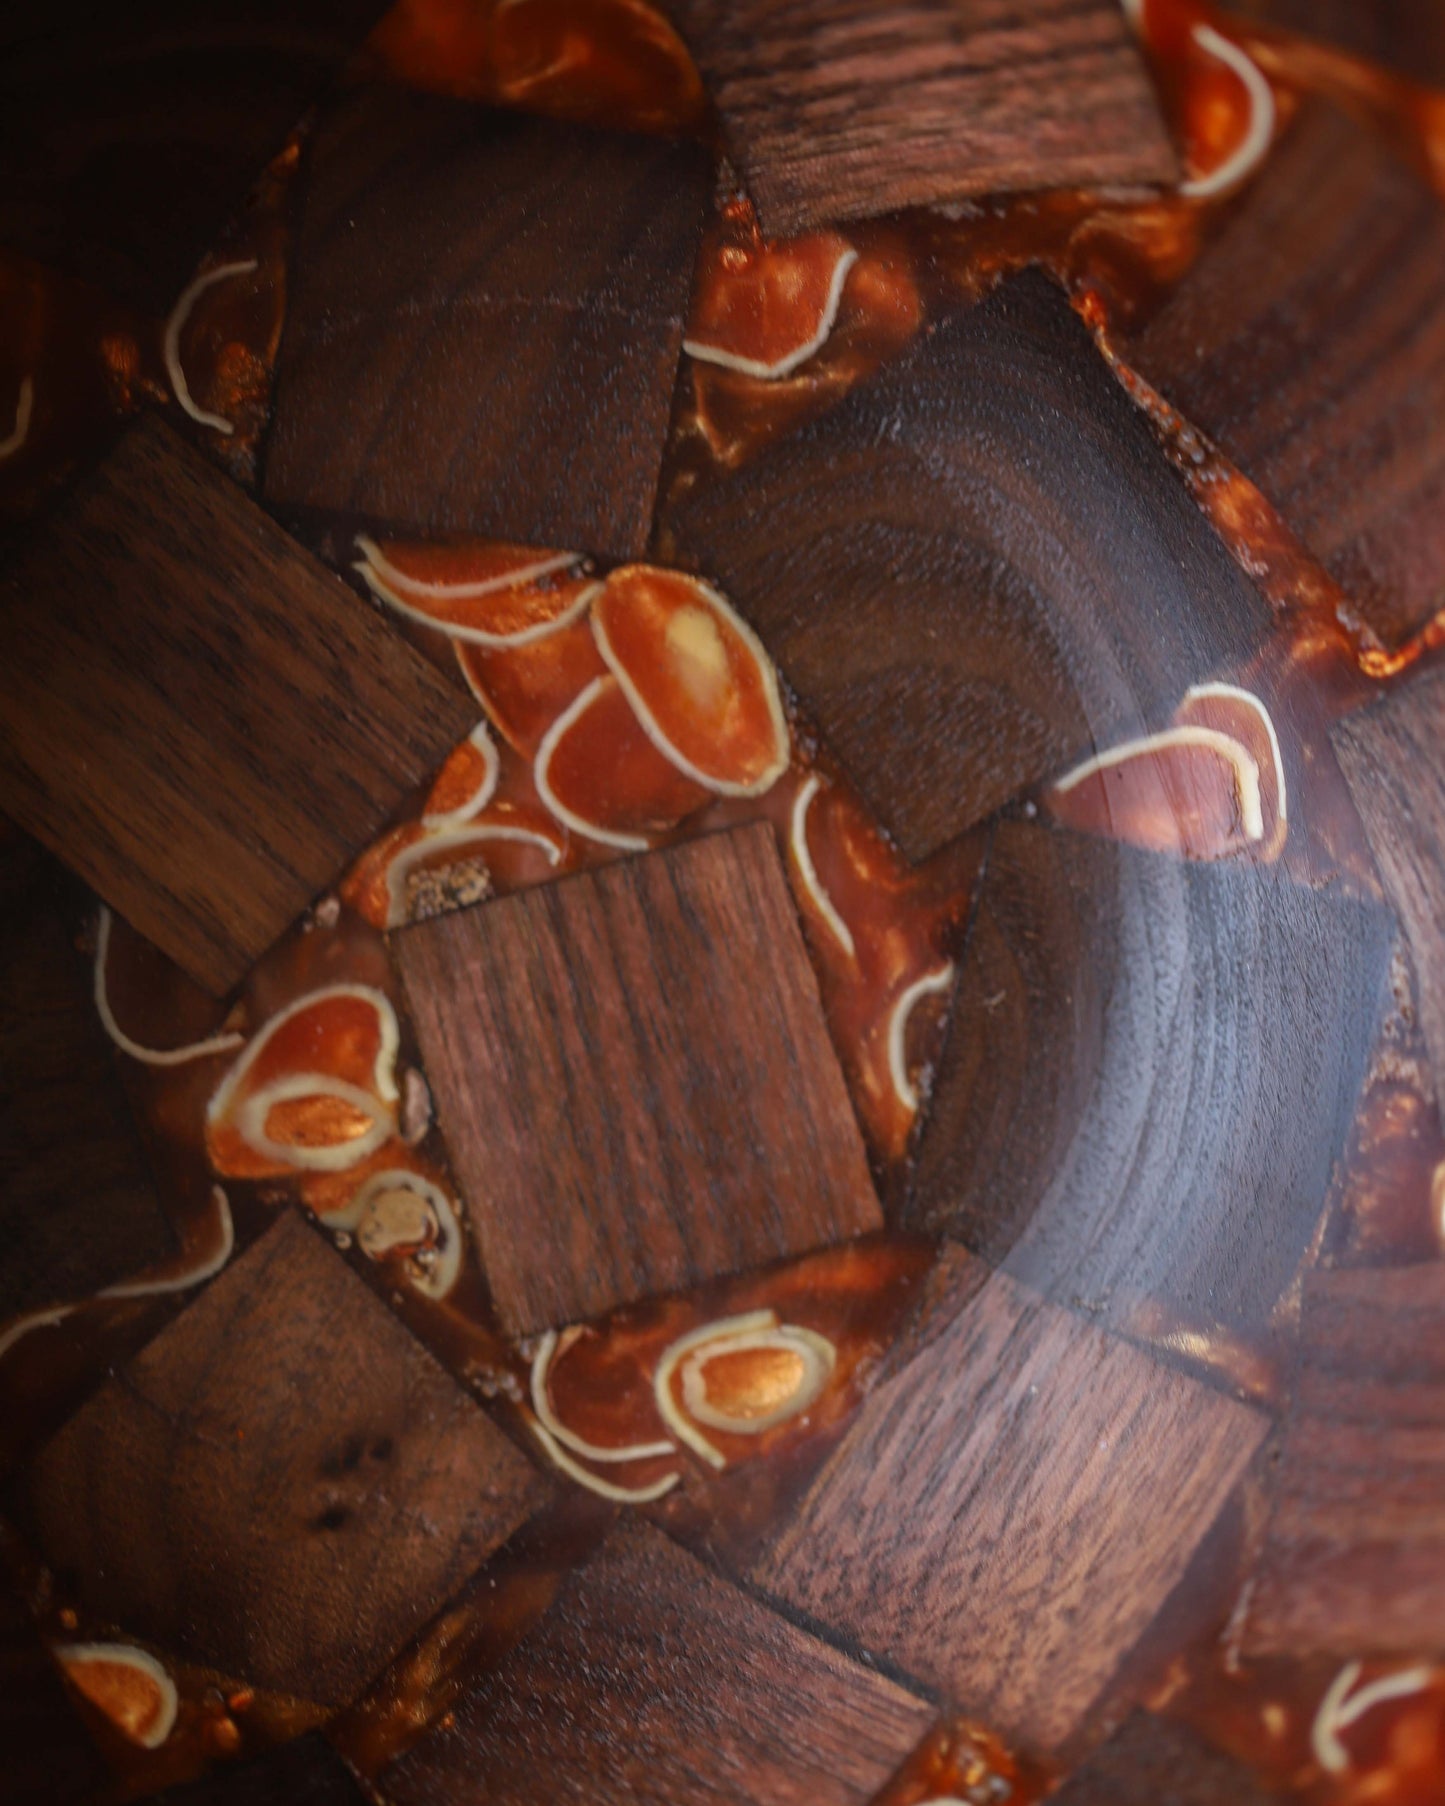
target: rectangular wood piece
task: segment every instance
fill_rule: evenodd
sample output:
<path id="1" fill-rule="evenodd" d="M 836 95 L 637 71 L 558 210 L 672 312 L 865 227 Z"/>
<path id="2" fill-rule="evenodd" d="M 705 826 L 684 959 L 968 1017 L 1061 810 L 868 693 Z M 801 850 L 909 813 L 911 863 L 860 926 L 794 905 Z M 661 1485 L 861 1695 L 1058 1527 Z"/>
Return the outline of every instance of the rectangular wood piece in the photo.
<path id="1" fill-rule="evenodd" d="M 762 824 L 629 861 L 406 929 L 394 944 L 439 1118 L 503 1325 L 516 1335 L 595 1316 L 620 1303 L 826 1245 L 881 1226 L 881 1212 L 770 827 Z"/>
<path id="2" fill-rule="evenodd" d="M 1002 823 L 994 839 L 906 1213 L 911 1227 L 947 1233 L 1061 1302 L 1076 1302 L 1122 1326 L 1141 1302 L 1165 1302 L 1195 1328 L 1219 1322 L 1263 1330 L 1311 1243 L 1326 1205 L 1333 1162 L 1342 1154 L 1384 1000 L 1394 928 L 1385 910 L 1296 884 L 1276 866 L 1196 865 L 1042 825 Z"/>
<path id="3" fill-rule="evenodd" d="M 911 859 L 921 859 L 1019 793 L 1095 749 L 1164 724 L 1186 688 L 1249 653 L 1268 629 L 1265 606 L 1225 552 L 1059 291 L 1037 273 L 1011 281 L 982 305 L 950 318 L 829 413 L 731 473 L 705 482 L 663 514 L 658 542 L 665 557 L 714 579 L 752 623 L 862 794 Z"/>
<path id="4" fill-rule="evenodd" d="M 0 578 L 0 617 L 7 652 L 0 664 L 0 805 L 84 878 L 122 915 L 210 991 L 224 993 L 379 829 L 471 726 L 475 716 L 454 688 L 373 610 L 299 548 L 232 484 L 160 422 L 149 418 L 134 426 L 109 459 L 46 519 Z"/>
<path id="5" fill-rule="evenodd" d="M 1353 1658 L 1434 1650 L 1445 1607 L 1445 1268 L 1431 1262 L 1412 1267 L 1321 1270 L 1306 1276 L 1302 1305 L 1300 1358 L 1294 1397 L 1275 1471 L 1274 1493 L 1266 1540 L 1250 1589 L 1243 1644 L 1249 1654 L 1331 1654 Z"/>
<path id="6" fill-rule="evenodd" d="M 395 1806 L 535 1806 L 540 1799 L 583 1799 L 600 1806 L 864 1806 L 927 1730 L 934 1713 L 923 1701 L 808 1635 L 724 1581 L 648 1526 L 634 1522 L 613 1532 L 600 1557 L 572 1578 L 540 1625 L 463 1699 L 451 1728 L 433 1735 L 381 1773 L 377 1786 Z"/>
<path id="7" fill-rule="evenodd" d="M 1345 719 L 1332 730 L 1333 747 L 1368 837 L 1388 895 L 1399 915 L 1411 948 L 1419 987 L 1421 1024 L 1439 1088 L 1445 1088 L 1445 766 L 1440 755 L 1445 739 L 1445 673 L 1433 669 L 1402 683 L 1372 706 Z"/>
<path id="8" fill-rule="evenodd" d="M 337 104 L 319 129 L 307 161 L 264 485 L 272 502 L 356 513 L 424 533 L 466 532 L 623 558 L 642 553 L 649 531 L 710 174 L 708 159 L 696 146 L 605 133 L 388 88 L 361 88 Z"/>
<path id="9" fill-rule="evenodd" d="M 902 8 L 850 0 L 673 0 L 669 5 L 721 114 L 730 152 L 742 170 L 768 236 L 783 236 L 815 225 L 1000 191 L 1099 182 L 1171 182 L 1178 171 L 1147 73 L 1118 6 L 1096 0 L 914 0 Z"/>
<path id="10" fill-rule="evenodd" d="M 754 1574 L 764 1588 L 875 1658 L 948 1693 L 966 1713 L 1005 1737 L 1046 1752 L 1069 1740 L 1180 1578 L 1264 1434 L 1261 1418 L 997 1273 L 976 1293 L 967 1257 L 948 1253 L 969 1300 L 960 1307 L 942 1294 L 931 1340 L 872 1393 L 850 1432 Z"/>
<path id="11" fill-rule="evenodd" d="M 86 1611 L 237 1679 L 336 1707 L 348 1701 L 550 1493 L 547 1483 L 319 1235 L 289 1211 L 59 1431 L 26 1471 L 19 1503 L 46 1561 L 73 1577 Z"/>
<path id="12" fill-rule="evenodd" d="M 1130 363 L 1254 481 L 1383 638 L 1396 641 L 1440 606 L 1445 548 L 1445 207 L 1385 137 L 1318 104 L 1304 110 L 1234 213 L 1159 314 L 1123 353 Z"/>

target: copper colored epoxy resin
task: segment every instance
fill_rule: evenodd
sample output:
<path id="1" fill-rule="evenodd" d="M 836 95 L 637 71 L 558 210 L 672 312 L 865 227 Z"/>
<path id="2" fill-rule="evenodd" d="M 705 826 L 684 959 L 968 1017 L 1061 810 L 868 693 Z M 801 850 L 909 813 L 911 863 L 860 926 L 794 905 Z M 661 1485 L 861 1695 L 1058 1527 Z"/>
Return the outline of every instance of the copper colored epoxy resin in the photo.
<path id="1" fill-rule="evenodd" d="M 1445 1798 L 1445 1140 L 1438 1097 L 1444 1054 L 1445 92 L 1336 44 L 1334 11 L 1305 36 L 1282 3 L 747 8 L 625 0 L 401 0 L 337 10 L 301 49 L 264 5 L 233 7 L 219 41 L 176 16 L 13 53 L 25 80 L 83 94 L 91 55 L 121 59 L 109 157 L 175 158 L 151 62 L 174 55 L 234 149 L 276 104 L 290 121 L 215 212 L 164 312 L 132 272 L 155 216 L 87 212 L 83 154 L 54 168 L 51 227 L 25 184 L 0 221 L 0 613 L 0 1131 L 12 1260 L 0 1283 L 0 1590 L 19 1799 L 878 1806 L 1424 1804 Z M 299 919 L 287 904 L 307 840 L 347 851 Z M 213 558 L 171 527 L 199 498 L 228 529 Z M 322 629 L 324 597 L 367 624 L 353 643 Z"/>

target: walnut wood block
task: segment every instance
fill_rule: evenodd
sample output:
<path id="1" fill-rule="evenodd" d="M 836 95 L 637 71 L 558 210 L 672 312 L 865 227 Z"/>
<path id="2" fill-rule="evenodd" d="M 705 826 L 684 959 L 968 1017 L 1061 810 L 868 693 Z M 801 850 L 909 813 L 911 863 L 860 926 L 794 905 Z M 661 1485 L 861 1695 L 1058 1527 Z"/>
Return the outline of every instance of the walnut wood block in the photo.
<path id="1" fill-rule="evenodd" d="M 932 1341 L 872 1394 L 856 1423 L 755 1573 L 762 1586 L 871 1655 L 948 1692 L 968 1715 L 1038 1750 L 1055 1749 L 1073 1735 L 1125 1656 L 1162 1606 L 1260 1440 L 1264 1425 L 1252 1413 L 996 1273 L 965 1305 L 943 1304 Z M 972 1293 L 968 1257 L 952 1251 L 944 1257 Z"/>
<path id="2" fill-rule="evenodd" d="M 21 1504 L 49 1564 L 73 1577 L 85 1607 L 96 1616 L 248 1681 L 330 1705 L 345 1703 L 546 1496 L 548 1486 L 327 1244 L 288 1213 L 92 1400 L 44 1449 L 25 1477 Z"/>
<path id="3" fill-rule="evenodd" d="M 841 0 L 670 0 L 670 6 L 722 116 L 730 150 L 742 168 L 766 233 L 778 237 L 813 225 L 988 192 L 1095 182 L 1170 182 L 1178 173 L 1149 79 L 1118 8 L 1101 0 L 916 0 L 901 9 Z"/>
<path id="4" fill-rule="evenodd" d="M 1324 1210 L 1333 1163 L 1342 1151 L 1383 1004 L 1393 928 L 1385 911 L 1294 884 L 1275 867 L 1190 865 L 1089 837 L 1025 824 L 1002 824 L 995 837 L 906 1214 L 911 1226 L 942 1229 L 1052 1296 L 1123 1321 L 1140 1298 L 1171 1301 L 1197 1320 L 1260 1327 L 1292 1280 Z"/>
<path id="5" fill-rule="evenodd" d="M 154 314 L 168 311 L 196 264 L 306 110 L 384 10 L 383 0 L 210 0 L 200 9 L 181 0 L 60 0 L 43 8 L 8 8 L 0 30 L 0 106 L 7 125 L 0 153 L 0 244 L 83 278 Z"/>
<path id="6" fill-rule="evenodd" d="M 1445 1606 L 1445 1268 L 1431 1263 L 1409 1267 L 1314 1271 L 1305 1278 L 1299 1372 L 1278 1466 L 1272 1516 L 1250 1595 L 1244 1643 L 1251 1654 L 1328 1652 L 1351 1656 L 1436 1650 Z"/>
<path id="7" fill-rule="evenodd" d="M 864 1806 L 922 1736 L 934 1715 L 924 1702 L 811 1637 L 715 1576 L 656 1530 L 635 1522 L 613 1532 L 600 1558 L 572 1578 L 543 1622 L 456 1709 L 453 1729 L 434 1735 L 382 1773 L 377 1785 L 393 1805 L 532 1806 L 544 1799 L 584 1799 L 603 1806 Z"/>
<path id="8" fill-rule="evenodd" d="M 165 1790 L 151 1801 L 149 1806 L 365 1806 L 364 1796 L 344 1762 L 319 1734 L 311 1733 L 241 1764 L 218 1764 L 196 1781 Z"/>
<path id="9" fill-rule="evenodd" d="M 1209 1745 L 1187 1727 L 1139 1710 L 1050 1797 L 1052 1806 L 1267 1806 L 1272 1798 L 1237 1759 Z"/>
<path id="10" fill-rule="evenodd" d="M 1334 748 L 1364 826 L 1391 901 L 1400 915 L 1410 945 L 1419 984 L 1421 1024 L 1438 1082 L 1445 1083 L 1445 770 L 1440 753 L 1445 740 L 1445 671 L 1424 672 L 1371 707 L 1340 722 L 1332 732 Z"/>
<path id="11" fill-rule="evenodd" d="M 762 824 L 623 863 L 406 929 L 393 942 L 441 1124 L 502 1323 L 516 1335 L 600 1314 L 620 1303 L 827 1244 L 882 1226 L 863 1147 L 823 1017 L 818 991 L 769 827 Z"/>
<path id="12" fill-rule="evenodd" d="M 1165 723 L 1185 688 L 1244 654 L 1266 631 L 1264 605 L 1229 560 L 1060 293 L 1038 274 L 1014 280 L 982 306 L 952 318 L 843 404 L 736 473 L 701 487 L 663 519 L 663 552 L 717 580 L 754 624 L 863 794 L 911 858 L 921 858 L 1020 791 L 1101 746 Z"/>
<path id="13" fill-rule="evenodd" d="M 319 130 L 306 175 L 265 483 L 272 501 L 361 513 L 425 532 L 464 531 L 627 558 L 643 551 L 649 529 L 710 175 L 699 147 L 603 133 L 381 87 L 347 96 Z"/>
<path id="14" fill-rule="evenodd" d="M 81 1299 L 164 1257 L 175 1244 L 157 1199 L 109 1045 L 94 1008 L 90 966 L 75 945 L 71 925 L 76 890 L 52 867 L 0 908 L 0 1241 L 6 1252 L 0 1267 L 0 1319 L 62 1300 Z"/>
<path id="15" fill-rule="evenodd" d="M 55 1665 L 42 1644 L 22 1604 L 5 1579 L 0 1579 L 0 1735 L 5 1741 L 5 1798 L 10 1806 L 65 1806 L 97 1798 L 106 1779 L 106 1768 L 72 1704 Z"/>
<path id="16" fill-rule="evenodd" d="M 1445 16 L 1436 0 L 1307 0 L 1224 0 L 1225 10 L 1272 27 L 1283 28 L 1390 67 L 1417 83 L 1445 88 Z"/>
<path id="17" fill-rule="evenodd" d="M 225 993 L 467 732 L 473 717 L 458 692 L 366 605 L 277 529 L 243 494 L 157 420 L 144 420 L 50 518 L 0 580 L 0 621 L 7 649 L 0 665 L 0 805 L 79 873 L 121 914 L 208 989 Z"/>
<path id="18" fill-rule="evenodd" d="M 1131 363 L 1254 480 L 1383 636 L 1396 639 L 1439 607 L 1445 555 L 1445 309 L 1445 209 L 1430 189 L 1377 134 L 1316 105 L 1292 128 L 1236 214 L 1150 326 L 1124 353 Z"/>

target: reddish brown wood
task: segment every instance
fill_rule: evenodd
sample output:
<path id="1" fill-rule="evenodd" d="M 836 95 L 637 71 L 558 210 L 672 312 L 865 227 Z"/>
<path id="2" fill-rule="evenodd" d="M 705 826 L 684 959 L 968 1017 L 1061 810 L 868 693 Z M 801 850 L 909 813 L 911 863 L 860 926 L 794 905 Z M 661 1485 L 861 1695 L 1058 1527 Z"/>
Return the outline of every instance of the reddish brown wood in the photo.
<path id="1" fill-rule="evenodd" d="M 1397 639 L 1438 607 L 1445 548 L 1445 309 L 1445 212 L 1436 196 L 1379 135 L 1322 107 L 1313 107 L 1294 126 L 1235 215 L 1154 321 L 1124 353 L 1131 363 L 1254 480 L 1384 638 Z"/>
<path id="2" fill-rule="evenodd" d="M 1314 42 L 1330 45 L 1392 68 L 1415 83 L 1445 88 L 1445 14 L 1435 0 L 1314 0 L 1225 0 L 1226 9 L 1244 18 L 1297 33 Z"/>
<path id="3" fill-rule="evenodd" d="M 1385 911 L 1292 883 L 1277 867 L 1192 865 L 1084 836 L 1021 823 L 1000 825 L 994 839 L 907 1211 L 910 1226 L 944 1230 L 1062 1302 L 1078 1302 L 1123 1324 L 1141 1300 L 1167 1300 L 1197 1326 L 1222 1321 L 1260 1328 L 1292 1280 L 1324 1210 L 1334 1161 L 1342 1151 L 1384 1000 L 1393 929 Z"/>
<path id="4" fill-rule="evenodd" d="M 90 965 L 74 941 L 80 891 L 49 860 L 40 860 L 29 883 L 0 902 L 0 1246 L 0 1319 L 62 1300 L 80 1299 L 164 1257 L 175 1245 L 156 1196 L 107 1040 L 94 1007 Z"/>
<path id="5" fill-rule="evenodd" d="M 379 1776 L 380 1791 L 398 1806 L 427 1806 L 440 1799 L 462 1806 L 533 1806 L 540 1800 L 584 1797 L 598 1806 L 720 1806 L 863 1806 L 923 1734 L 934 1714 L 922 1700 L 844 1657 L 714 1576 L 660 1533 L 635 1522 L 614 1532 L 600 1557 L 571 1580 L 540 1626 L 463 1700 L 450 1730 L 436 1734 Z"/>
<path id="6" fill-rule="evenodd" d="M 1001 1273 L 976 1292 L 968 1257 L 949 1252 L 944 1270 L 957 1273 L 970 1302 L 942 1301 L 922 1349 L 873 1393 L 851 1431 L 755 1573 L 760 1583 L 818 1623 L 900 1670 L 948 1692 L 966 1712 L 1001 1734 L 1046 1751 L 1075 1734 L 1124 1657 L 1163 1605 L 1262 1437 L 1263 1423 L 1251 1411 L 1184 1378 L 1069 1312 L 1045 1303 Z"/>
<path id="7" fill-rule="evenodd" d="M 710 170 L 698 147 L 591 131 L 380 87 L 350 94 L 319 129 L 306 175 L 265 482 L 272 501 L 360 513 L 426 532 L 462 531 L 624 557 L 642 552 L 649 530 Z"/>
<path id="8" fill-rule="evenodd" d="M 912 859 L 924 856 L 1019 792 L 1093 750 L 1166 722 L 1185 688 L 1250 651 L 1268 628 L 1263 604 L 1226 555 L 1060 293 L 1036 273 L 1009 283 L 985 304 L 950 319 L 837 408 L 742 468 L 701 487 L 663 516 L 662 553 L 717 580 L 754 624 L 865 798 Z"/>
<path id="9" fill-rule="evenodd" d="M 811 225 L 990 192 L 1101 181 L 1169 182 L 1177 168 L 1147 75 L 1118 9 L 1100 0 L 914 0 L 902 8 L 851 0 L 672 0 L 670 7 L 721 112 L 730 150 L 742 169 L 768 234 L 781 236 Z"/>
<path id="10" fill-rule="evenodd" d="M 87 880 L 117 910 L 211 991 L 227 991 L 468 730 L 474 717 L 457 693 L 380 618 L 276 528 L 248 499 L 162 424 L 150 419 L 135 426 L 109 460 L 48 519 L 0 581 L 6 652 L 0 664 L 0 804 Z"/>
<path id="11" fill-rule="evenodd" d="M 410 928 L 394 944 L 438 1113 L 502 1322 L 515 1334 L 595 1316 L 619 1303 L 827 1244 L 882 1225 L 859 1133 L 822 1015 L 820 999 L 769 826 L 759 825 L 617 865 Z"/>
<path id="12" fill-rule="evenodd" d="M 1445 1081 L 1445 767 L 1440 752 L 1445 740 L 1445 671 L 1429 671 L 1337 725 L 1332 736 L 1336 754 L 1361 817 L 1391 902 L 1399 913 L 1410 944 L 1419 986 L 1421 1024 L 1438 1082 Z"/>
<path id="13" fill-rule="evenodd" d="M 364 1796 L 344 1763 L 319 1734 L 309 1734 L 242 1764 L 218 1764 L 198 1780 L 165 1790 L 149 1806 L 364 1806 Z"/>
<path id="14" fill-rule="evenodd" d="M 1418 1266 L 1316 1271 L 1305 1279 L 1295 1398 L 1279 1456 L 1274 1501 L 1266 1542 L 1250 1591 L 1244 1641 L 1250 1653 L 1326 1651 L 1349 1657 L 1435 1649 L 1445 1605 L 1445 1269 L 1433 1262 Z"/>
<path id="15" fill-rule="evenodd" d="M 99 1752 L 86 1733 L 55 1666 L 8 1581 L 0 1580 L 0 1732 L 6 1753 L 5 1796 L 12 1806 L 68 1806 L 95 1799 L 107 1776 Z"/>
<path id="16" fill-rule="evenodd" d="M 169 310 L 200 257 L 310 105 L 385 9 L 383 0 L 213 0 L 200 9 L 181 0 L 129 0 L 126 5 L 60 0 L 54 6 L 8 8 L 0 29 L 0 108 L 7 124 L 0 154 L 0 244 L 91 281 L 156 314 Z"/>
<path id="17" fill-rule="evenodd" d="M 1054 1806 L 1267 1806 L 1271 1797 L 1238 1760 L 1207 1744 L 1187 1727 L 1143 1711 L 1137 1712 L 1050 1797 Z"/>
<path id="18" fill-rule="evenodd" d="M 23 1481 L 26 1520 L 48 1562 L 70 1577 L 87 1612 L 245 1680 L 331 1705 L 346 1702 L 547 1495 L 547 1484 L 319 1236 L 289 1213 L 98 1393 L 37 1457 Z"/>

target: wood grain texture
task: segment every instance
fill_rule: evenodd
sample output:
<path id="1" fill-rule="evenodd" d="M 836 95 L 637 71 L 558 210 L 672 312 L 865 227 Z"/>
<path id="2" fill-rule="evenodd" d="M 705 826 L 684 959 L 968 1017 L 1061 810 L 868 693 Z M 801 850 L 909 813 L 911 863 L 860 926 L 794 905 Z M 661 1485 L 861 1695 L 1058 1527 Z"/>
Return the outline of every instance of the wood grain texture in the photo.
<path id="1" fill-rule="evenodd" d="M 1283 28 L 1392 68 L 1413 82 L 1445 88 L 1445 13 L 1435 0 L 1295 0 L 1224 0 L 1225 10 L 1272 27 Z"/>
<path id="2" fill-rule="evenodd" d="M 29 885 L 0 905 L 0 1241 L 6 1252 L 0 1267 L 0 1319 L 62 1300 L 83 1298 L 163 1258 L 175 1244 L 161 1211 L 111 1051 L 94 1007 L 90 965 L 76 946 L 73 929 L 78 889 L 45 860 Z"/>
<path id="3" fill-rule="evenodd" d="M 730 151 L 743 171 L 766 233 L 777 237 L 815 225 L 990 192 L 1094 182 L 1170 182 L 1177 168 L 1148 77 L 1118 9 L 1102 0 L 919 0 L 894 8 L 855 0 L 668 0 L 722 117 Z"/>
<path id="4" fill-rule="evenodd" d="M 108 461 L 51 516 L 0 579 L 0 613 L 7 653 L 0 665 L 0 805 L 83 877 L 122 915 L 210 991 L 226 992 L 468 731 L 474 715 L 453 687 L 368 607 L 285 536 L 245 496 L 157 420 L 134 427 Z"/>
<path id="5" fill-rule="evenodd" d="M 88 1612 L 242 1679 L 333 1706 L 345 1703 L 547 1495 L 548 1485 L 324 1241 L 289 1213 L 98 1393 L 43 1450 L 24 1476 L 21 1501 L 28 1528 L 51 1565 L 71 1577 Z"/>
<path id="6" fill-rule="evenodd" d="M 148 1806 L 364 1806 L 364 1796 L 346 1765 L 319 1734 L 311 1733 L 241 1764 L 218 1764 L 198 1780 L 164 1790 L 150 1801 Z"/>
<path id="7" fill-rule="evenodd" d="M 1187 1727 L 1139 1710 L 1050 1797 L 1053 1806 L 1265 1806 L 1278 1796 L 1268 1793 L 1242 1764 L 1221 1750 L 1211 1747 Z"/>
<path id="8" fill-rule="evenodd" d="M 970 1301 L 945 1305 L 931 1341 L 872 1394 L 855 1424 L 755 1573 L 763 1587 L 895 1668 L 947 1691 L 965 1712 L 1005 1737 L 1047 1752 L 1070 1738 L 1176 1583 L 1262 1437 L 1261 1419 L 997 1273 L 977 1292 L 966 1256 L 949 1252 Z"/>
<path id="9" fill-rule="evenodd" d="M 1340 722 L 1331 733 L 1334 749 L 1366 831 L 1388 895 L 1406 931 L 1418 980 L 1421 1024 L 1438 1083 L 1445 1084 L 1445 768 L 1440 753 L 1445 740 L 1445 671 L 1425 672 L 1367 709 Z"/>
<path id="10" fill-rule="evenodd" d="M 1384 638 L 1398 639 L 1441 605 L 1445 547 L 1445 309 L 1445 207 L 1382 137 L 1318 105 L 1300 117 L 1239 209 L 1153 322 L 1122 354 L 1255 482 Z"/>
<path id="11" fill-rule="evenodd" d="M 378 1777 L 380 1790 L 397 1806 L 535 1806 L 540 1799 L 604 1806 L 864 1806 L 925 1732 L 934 1714 L 922 1700 L 835 1652 L 718 1578 L 652 1528 L 635 1523 L 613 1532 L 600 1557 L 574 1577 L 541 1624 L 456 1708 L 454 1729 L 433 1736 Z"/>
<path id="12" fill-rule="evenodd" d="M 270 500 L 360 513 L 425 532 L 464 531 L 627 558 L 643 551 L 650 524 L 709 177 L 708 160 L 698 147 L 609 134 L 379 87 L 348 95 L 320 128 L 307 167 L 265 483 Z"/>
<path id="13" fill-rule="evenodd" d="M 1433 1263 L 1410 1267 L 1315 1271 L 1305 1278 L 1299 1371 L 1276 1471 L 1274 1503 L 1266 1540 L 1251 1586 L 1243 1641 L 1249 1654 L 1329 1652 L 1350 1657 L 1435 1650 L 1445 1606 L 1445 1269 Z"/>
<path id="14" fill-rule="evenodd" d="M 76 1806 L 96 1799 L 107 1777 L 106 1768 L 72 1704 L 56 1666 L 45 1649 L 29 1617 L 6 1578 L 0 1579 L 0 1732 L 5 1748 L 5 1797 L 10 1806 Z"/>
<path id="15" fill-rule="evenodd" d="M 758 825 L 616 865 L 407 929 L 393 941 L 439 1117 L 502 1323 L 518 1334 L 597 1315 L 623 1302 L 811 1249 L 882 1226 L 880 1211 L 770 827 Z"/>
<path id="16" fill-rule="evenodd" d="M 910 1225 L 944 1230 L 1050 1295 L 1122 1322 L 1141 1298 L 1170 1300 L 1197 1320 L 1260 1327 L 1291 1282 L 1325 1207 L 1333 1162 L 1342 1150 L 1384 999 L 1393 927 L 1384 911 L 1295 885 L 1275 868 L 1193 866 L 1080 835 L 1020 823 L 1001 825 L 995 837 L 907 1212 Z"/>
<path id="17" fill-rule="evenodd" d="M 1220 547 L 1062 296 L 1039 274 L 1012 281 L 980 307 L 950 319 L 836 409 L 735 473 L 700 488 L 663 518 L 663 553 L 715 579 L 752 621 L 865 798 L 912 859 L 925 856 L 1025 787 L 1061 771 L 1093 748 L 1165 723 L 1184 689 L 1249 650 L 1266 629 L 1264 606 Z"/>
<path id="18" fill-rule="evenodd" d="M 119 298 L 160 315 L 168 311 L 205 251 L 300 118 L 385 9 L 383 0 L 211 0 L 201 9 L 178 0 L 60 0 L 43 8 L 7 8 L 0 32 L 0 244 L 104 287 Z"/>

